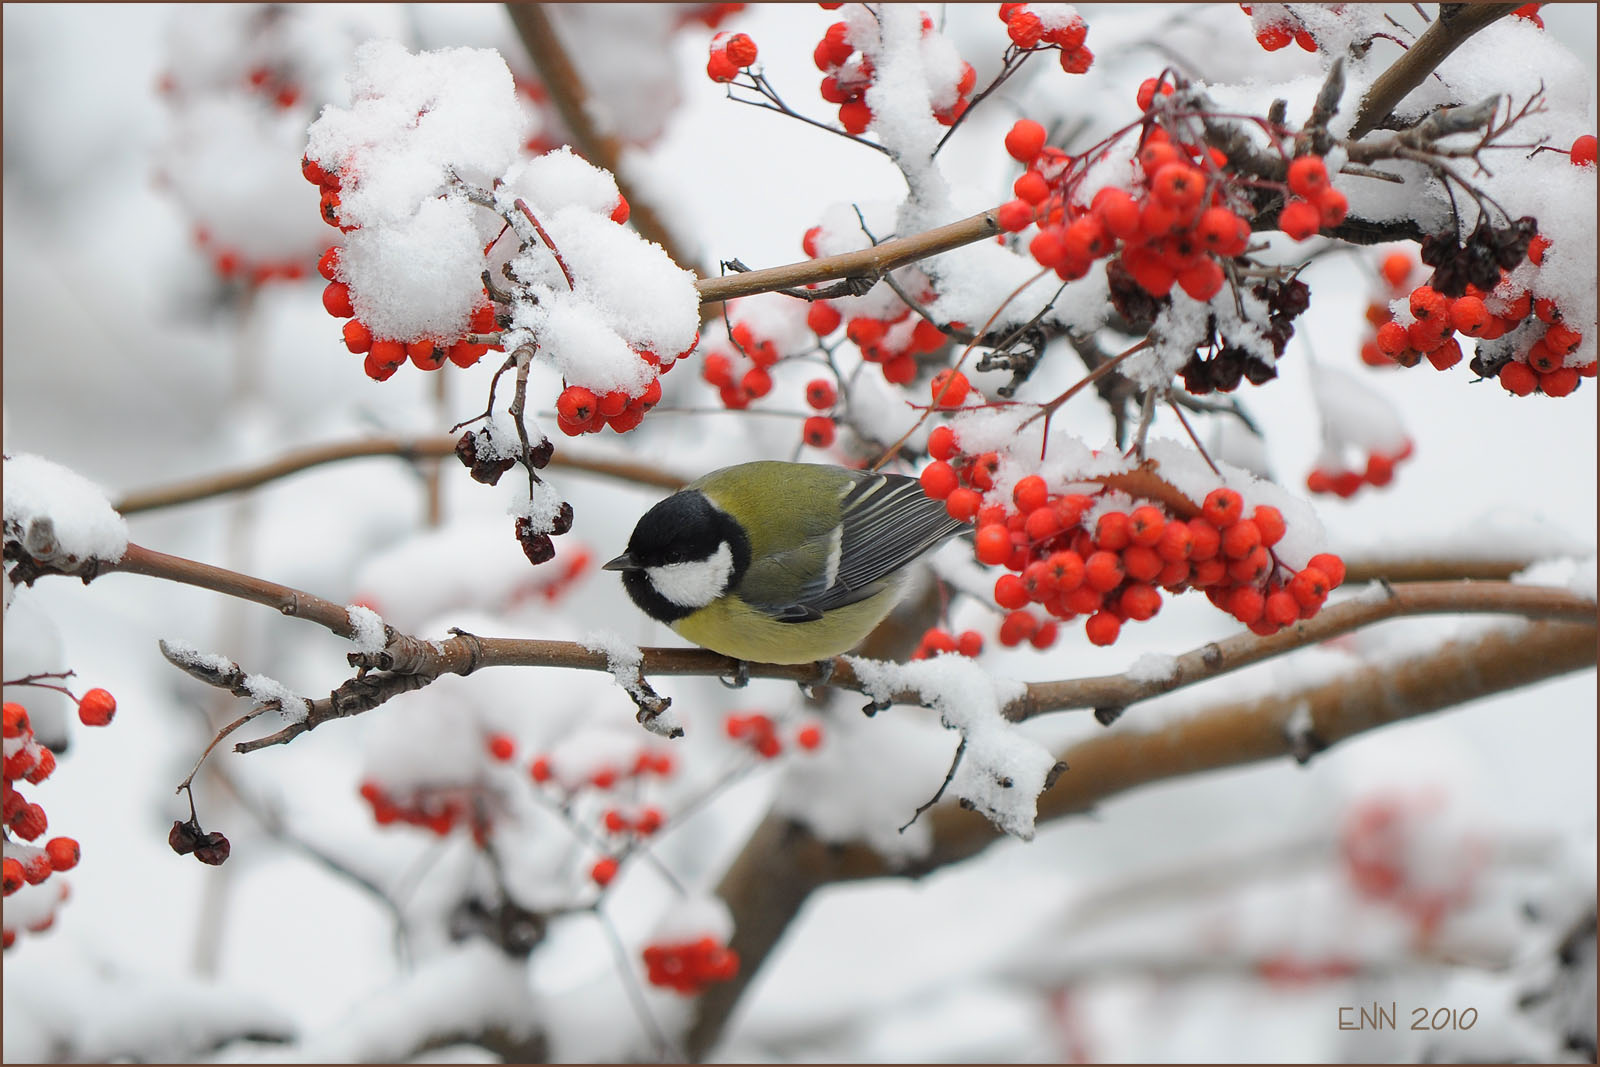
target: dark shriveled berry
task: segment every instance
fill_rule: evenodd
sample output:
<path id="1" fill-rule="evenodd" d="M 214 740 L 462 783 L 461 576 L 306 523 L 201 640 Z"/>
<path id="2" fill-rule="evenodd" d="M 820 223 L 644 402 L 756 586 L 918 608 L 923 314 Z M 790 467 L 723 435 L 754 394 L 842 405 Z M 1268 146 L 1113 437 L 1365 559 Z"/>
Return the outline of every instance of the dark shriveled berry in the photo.
<path id="1" fill-rule="evenodd" d="M 222 833 L 214 831 L 201 836 L 194 849 L 194 856 L 200 862 L 208 865 L 219 866 L 228 859 L 231 849 L 229 841 Z"/>
<path id="2" fill-rule="evenodd" d="M 525 517 L 521 517 L 516 520 L 515 526 L 516 536 L 523 549 L 525 555 L 533 565 L 537 565 L 547 562 L 555 556 L 555 549 L 549 533 L 534 533 L 530 520 Z"/>
<path id="3" fill-rule="evenodd" d="M 200 839 L 198 828 L 191 822 L 175 821 L 169 833 L 169 845 L 177 855 L 186 855 L 194 851 Z"/>

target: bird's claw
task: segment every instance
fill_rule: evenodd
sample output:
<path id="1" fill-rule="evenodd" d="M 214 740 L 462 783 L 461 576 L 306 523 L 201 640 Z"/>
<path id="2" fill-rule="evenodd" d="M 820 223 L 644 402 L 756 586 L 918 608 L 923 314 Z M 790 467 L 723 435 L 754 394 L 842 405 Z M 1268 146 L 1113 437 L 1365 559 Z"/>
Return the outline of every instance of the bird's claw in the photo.
<path id="1" fill-rule="evenodd" d="M 719 676 L 718 680 L 724 686 L 731 689 L 742 689 L 748 685 L 750 679 L 749 664 L 743 660 L 735 660 L 735 668 L 731 679 Z"/>

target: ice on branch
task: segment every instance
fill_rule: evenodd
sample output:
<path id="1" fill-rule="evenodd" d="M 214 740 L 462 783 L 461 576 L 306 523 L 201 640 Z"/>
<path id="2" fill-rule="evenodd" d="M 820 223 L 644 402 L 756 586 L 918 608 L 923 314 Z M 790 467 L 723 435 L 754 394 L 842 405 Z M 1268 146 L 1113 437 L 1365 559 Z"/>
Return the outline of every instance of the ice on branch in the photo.
<path id="1" fill-rule="evenodd" d="M 1046 748 L 1029 738 L 1003 716 L 1003 707 L 1025 694 L 1023 683 L 997 679 L 964 656 L 947 655 L 902 665 L 853 657 L 847 659 L 870 698 L 887 703 L 897 692 L 914 691 L 938 713 L 944 726 L 961 732 L 964 748 L 948 789 L 1007 833 L 1025 840 L 1033 838 L 1037 799 L 1057 762 Z"/>
<path id="2" fill-rule="evenodd" d="M 67 565 L 90 559 L 113 562 L 121 559 L 128 544 L 126 524 L 97 486 L 71 470 L 32 454 L 18 454 L 4 460 L 3 516 L 6 541 L 16 541 L 27 555 L 39 561 Z"/>

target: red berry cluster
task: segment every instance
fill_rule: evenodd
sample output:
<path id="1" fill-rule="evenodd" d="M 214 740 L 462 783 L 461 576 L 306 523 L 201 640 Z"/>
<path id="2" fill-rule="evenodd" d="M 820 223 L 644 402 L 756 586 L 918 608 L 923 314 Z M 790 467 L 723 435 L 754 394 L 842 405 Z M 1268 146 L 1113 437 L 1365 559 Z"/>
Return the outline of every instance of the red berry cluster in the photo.
<path id="1" fill-rule="evenodd" d="M 197 225 L 192 233 L 195 244 L 210 256 L 213 268 L 217 275 L 226 281 L 241 279 L 258 286 L 276 280 L 296 281 L 305 278 L 306 264 L 296 260 L 250 264 L 238 249 L 216 245 L 209 229 L 203 225 Z"/>
<path id="2" fill-rule="evenodd" d="M 602 815 L 602 824 L 607 834 L 620 835 L 635 835 L 639 837 L 648 837 L 659 831 L 665 822 L 665 817 L 660 808 L 649 805 L 638 808 L 631 813 L 618 809 L 606 809 Z"/>
<path id="3" fill-rule="evenodd" d="M 1405 296 L 1410 322 L 1405 324 L 1373 306 L 1367 317 L 1378 324 L 1373 346 L 1385 360 L 1408 368 L 1426 358 L 1437 370 L 1446 370 L 1463 360 L 1463 352 L 1457 334 L 1498 345 L 1479 345 L 1470 366 L 1475 373 L 1497 376 L 1502 386 L 1515 395 L 1525 396 L 1537 391 L 1550 396 L 1565 396 L 1576 390 L 1582 377 L 1595 377 L 1596 362 L 1569 366 L 1568 361 L 1583 341 L 1583 334 L 1565 321 L 1562 309 L 1551 299 L 1537 298 L 1502 268 L 1499 283 L 1487 291 L 1467 282 L 1462 295 L 1452 298 L 1428 283 L 1405 291 L 1413 263 L 1404 252 L 1395 252 L 1386 257 L 1380 269 L 1396 297 Z M 1540 267 L 1551 242 L 1537 235 L 1527 244 L 1527 259 Z M 1371 363 L 1373 356 L 1364 346 L 1363 359 Z"/>
<path id="4" fill-rule="evenodd" d="M 769 369 L 784 357 L 773 341 L 758 335 L 750 324 L 742 321 L 733 323 L 729 332 L 734 346 L 732 350 L 719 348 L 709 351 L 703 359 L 701 372 L 704 380 L 719 389 L 722 402 L 728 409 L 743 410 L 753 400 L 762 398 L 772 391 L 773 382 Z"/>
<path id="5" fill-rule="evenodd" d="M 805 390 L 806 402 L 812 409 L 825 413 L 808 417 L 803 423 L 802 436 L 806 444 L 816 448 L 826 448 L 832 444 L 836 435 L 836 423 L 831 413 L 838 400 L 838 393 L 835 384 L 821 377 L 808 382 Z"/>
<path id="6" fill-rule="evenodd" d="M 35 738 L 26 708 L 21 703 L 6 702 L 0 710 L 3 726 L 3 783 L 0 787 L 0 820 L 7 830 L 0 879 L 5 897 L 14 894 L 25 884 L 39 885 L 55 873 L 69 870 L 79 863 L 80 847 L 75 838 L 55 837 L 38 847 L 11 840 L 12 833 L 23 842 L 37 841 L 48 830 L 48 819 L 41 805 L 27 800 L 15 785 L 21 781 L 37 785 L 48 779 L 58 766 L 53 752 Z M 115 699 L 104 689 L 92 689 L 78 701 L 80 718 L 86 725 L 101 726 L 109 724 L 115 712 Z M 54 909 L 26 927 L 33 932 L 43 932 L 54 923 Z M 16 929 L 4 928 L 4 948 L 9 948 L 15 941 Z"/>
<path id="7" fill-rule="evenodd" d="M 1379 488 L 1388 485 L 1393 479 L 1396 465 L 1412 456 L 1414 451 L 1413 443 L 1408 439 L 1399 450 L 1392 453 L 1376 452 L 1369 453 L 1364 467 L 1359 470 L 1317 466 L 1307 475 L 1306 486 L 1310 492 L 1320 494 L 1333 494 L 1343 498 L 1351 498 L 1364 484 Z"/>
<path id="8" fill-rule="evenodd" d="M 1145 621 L 1160 611 L 1162 589 L 1171 594 L 1199 588 L 1218 607 L 1262 635 L 1274 633 L 1297 620 L 1314 616 L 1345 574 L 1339 557 L 1320 553 L 1297 573 L 1271 551 L 1287 530 L 1279 510 L 1264 504 L 1245 517 L 1242 497 L 1231 488 L 1214 489 L 1199 508 L 1148 472 L 1103 478 L 1104 488 L 1092 494 L 1053 492 L 1041 476 L 1029 475 L 1017 482 L 1010 505 L 984 504 L 980 490 L 992 488 L 996 456 L 961 457 L 954 433 L 941 426 L 930 435 L 928 448 L 933 459 L 920 475 L 925 493 L 943 501 L 952 517 L 976 523 L 975 554 L 979 562 L 1011 570 L 995 582 L 994 603 L 1012 612 L 1001 628 L 1001 643 L 1010 646 L 1028 639 L 1041 648 L 1054 642 L 1053 625 L 1028 613 L 1027 605 L 1038 604 L 1053 617 L 1068 621 L 1086 615 L 1085 633 L 1096 646 L 1114 643 L 1125 620 Z M 1128 510 L 1106 510 L 1106 494 L 1111 491 L 1158 494 L 1162 502 L 1140 504 Z"/>
<path id="9" fill-rule="evenodd" d="M 1259 44 L 1267 51 L 1278 51 L 1292 42 L 1298 44 L 1304 51 L 1313 52 L 1317 50 L 1317 44 L 1312 34 L 1286 5 L 1269 5 L 1275 10 L 1270 19 L 1266 16 L 1254 18 L 1255 26 L 1254 35 Z M 1253 15 L 1253 5 L 1241 3 L 1240 8 L 1246 15 Z"/>
<path id="10" fill-rule="evenodd" d="M 978 656 L 983 650 L 983 636 L 974 630 L 966 630 L 955 636 L 943 628 L 934 627 L 926 630 L 911 658 L 915 660 L 930 658 L 938 654 L 954 653 L 971 658 Z"/>
<path id="11" fill-rule="evenodd" d="M 590 787 L 603 791 L 615 788 L 622 782 L 631 779 L 639 779 L 652 774 L 665 779 L 673 773 L 675 766 L 672 754 L 665 750 L 645 748 L 640 750 L 630 766 L 622 768 L 604 765 L 593 769 L 581 777 L 570 774 L 562 775 L 551 755 L 538 755 L 529 764 L 529 773 L 533 782 L 542 785 L 555 781 L 566 786 L 569 792 L 577 788 Z"/>
<path id="12" fill-rule="evenodd" d="M 1006 25 L 1008 35 L 1017 48 L 1027 51 L 1054 48 L 1059 49 L 1059 61 L 1064 72 L 1082 75 L 1089 70 L 1095 56 L 1084 44 L 1089 27 L 1079 15 L 1060 10 L 1061 5 L 1040 5 L 1036 7 L 1026 3 L 1002 3 L 999 8 L 999 17 Z"/>
<path id="13" fill-rule="evenodd" d="M 870 55 L 850 39 L 850 27 L 843 21 L 830 25 L 814 49 L 813 56 L 815 64 L 824 75 L 819 88 L 820 96 L 828 103 L 838 105 L 839 124 L 850 134 L 859 135 L 865 132 L 872 122 L 873 115 L 864 98 L 875 77 L 875 65 Z M 952 102 L 933 111 L 935 119 L 945 126 L 953 125 L 966 110 L 976 79 L 975 69 L 963 62 L 952 92 L 945 90 Z M 932 19 L 924 12 L 921 24 L 922 36 L 927 37 L 936 31 Z"/>
<path id="14" fill-rule="evenodd" d="M 381 826 L 401 823 L 424 828 L 441 837 L 447 836 L 459 825 L 469 826 L 476 844 L 481 845 L 487 842 L 491 825 L 481 793 L 475 789 L 460 787 L 418 788 L 405 798 L 393 796 L 376 781 L 368 780 L 360 785 L 360 795 L 371 805 L 374 821 Z"/>
<path id="15" fill-rule="evenodd" d="M 1344 220 L 1348 211 L 1348 202 L 1345 196 L 1332 186 L 1322 157 L 1307 154 L 1291 161 L 1287 173 L 1287 182 L 1292 195 L 1281 209 L 1278 222 L 1280 230 L 1299 242 L 1307 239 L 1323 228 L 1336 226 Z"/>
<path id="16" fill-rule="evenodd" d="M 747 714 L 730 713 L 725 720 L 725 731 L 728 737 L 744 743 L 764 759 L 774 759 L 783 752 L 783 744 L 778 735 L 777 728 L 772 719 L 763 713 L 755 712 Z M 814 750 L 819 747 L 823 739 L 821 727 L 815 724 L 808 724 L 795 731 L 793 742 L 804 750 Z"/>
<path id="17" fill-rule="evenodd" d="M 909 307 L 903 307 L 893 318 L 881 319 L 863 315 L 852 317 L 845 325 L 846 337 L 858 347 L 864 361 L 879 365 L 885 380 L 895 385 L 905 385 L 915 380 L 918 371 L 916 356 L 940 350 L 949 340 L 936 325 L 920 316 L 914 316 Z"/>
<path id="18" fill-rule="evenodd" d="M 739 961 L 738 954 L 711 936 L 691 941 L 651 944 L 643 949 L 642 957 L 646 967 L 648 981 L 653 985 L 669 988 L 686 996 L 696 995 L 712 984 L 731 980 L 738 975 Z"/>
<path id="19" fill-rule="evenodd" d="M 1340 850 L 1345 872 L 1354 888 L 1363 897 L 1395 907 L 1413 923 L 1419 943 L 1430 940 L 1449 913 L 1471 900 L 1486 852 L 1471 841 L 1457 842 L 1468 847 L 1453 849 L 1456 859 L 1452 864 L 1421 863 L 1418 857 L 1430 851 L 1424 842 L 1435 841 L 1441 828 L 1432 824 L 1443 799 L 1435 794 L 1392 794 L 1373 797 L 1356 804 L 1346 816 L 1340 835 Z"/>
<path id="20" fill-rule="evenodd" d="M 740 70 L 749 68 L 757 60 L 758 52 L 756 44 L 746 33 L 719 33 L 712 39 L 706 72 L 712 81 L 722 83 L 732 82 Z"/>
<path id="21" fill-rule="evenodd" d="M 724 19 L 743 10 L 747 6 L 742 3 L 703 3 L 677 5 L 679 9 L 676 24 L 679 28 L 695 20 L 710 29 L 716 29 Z"/>

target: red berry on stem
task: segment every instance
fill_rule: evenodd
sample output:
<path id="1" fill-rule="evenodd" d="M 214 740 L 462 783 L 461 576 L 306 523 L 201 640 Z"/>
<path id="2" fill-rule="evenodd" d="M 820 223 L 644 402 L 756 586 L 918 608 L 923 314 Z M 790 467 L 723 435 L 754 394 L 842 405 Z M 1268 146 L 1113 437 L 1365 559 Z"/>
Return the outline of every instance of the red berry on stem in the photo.
<path id="1" fill-rule="evenodd" d="M 834 420 L 824 415 L 817 415 L 805 419 L 803 426 L 803 439 L 807 445 L 816 448 L 827 448 L 834 442 L 836 433 Z"/>
<path id="2" fill-rule="evenodd" d="M 605 887 L 613 880 L 617 873 L 619 864 L 616 858 L 607 856 L 597 860 L 592 867 L 590 873 L 591 878 L 598 886 Z"/>
<path id="3" fill-rule="evenodd" d="M 105 726 L 111 722 L 117 709 L 115 698 L 104 688 L 94 688 L 85 693 L 79 704 L 79 718 L 87 726 Z"/>
<path id="4" fill-rule="evenodd" d="M 1045 128 L 1039 123 L 1033 120 L 1024 118 L 1017 121 L 1006 135 L 1004 141 L 1007 152 L 1015 159 L 1025 164 L 1031 163 L 1039 154 L 1044 145 L 1047 135 Z"/>

